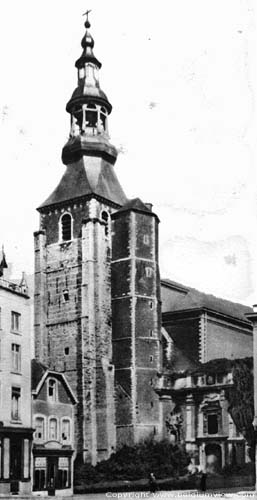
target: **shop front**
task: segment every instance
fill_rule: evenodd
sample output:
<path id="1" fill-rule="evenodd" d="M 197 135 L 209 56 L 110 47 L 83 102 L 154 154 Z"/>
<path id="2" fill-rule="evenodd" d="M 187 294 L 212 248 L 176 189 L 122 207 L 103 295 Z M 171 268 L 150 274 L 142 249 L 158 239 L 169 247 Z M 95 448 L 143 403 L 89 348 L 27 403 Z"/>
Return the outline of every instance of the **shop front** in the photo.
<path id="1" fill-rule="evenodd" d="M 33 484 L 33 492 L 47 494 L 51 496 L 58 495 L 70 495 L 72 492 L 72 460 L 73 450 L 67 449 L 68 450 L 60 449 L 46 449 L 33 448 L 33 469 L 34 473 Z"/>
<path id="2" fill-rule="evenodd" d="M 30 474 L 31 462 L 30 464 L 32 438 L 33 430 L 24 428 L 15 428 L 2 426 L 0 429 L 0 495 L 19 494 L 31 494 L 31 479 Z"/>

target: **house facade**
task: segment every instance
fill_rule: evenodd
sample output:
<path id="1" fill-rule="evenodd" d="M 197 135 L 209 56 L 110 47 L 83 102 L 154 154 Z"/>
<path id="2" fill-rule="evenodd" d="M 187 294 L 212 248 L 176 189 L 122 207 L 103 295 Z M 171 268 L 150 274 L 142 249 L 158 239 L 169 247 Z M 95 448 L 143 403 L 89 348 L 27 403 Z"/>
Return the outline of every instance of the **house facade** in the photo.
<path id="1" fill-rule="evenodd" d="M 33 493 L 36 495 L 43 495 L 47 493 L 51 495 L 70 495 L 73 491 L 73 465 L 75 456 L 74 449 L 74 407 L 76 400 L 70 387 L 63 374 L 48 370 L 45 366 L 35 360 L 32 360 L 32 412 L 34 433 L 32 450 L 33 460 Z"/>
<path id="2" fill-rule="evenodd" d="M 31 370 L 30 366 L 31 352 L 31 339 L 30 306 L 27 286 L 24 276 L 19 284 L 11 281 L 2 273 L 0 280 L 0 495 L 7 495 L 13 493 L 27 494 L 31 492 L 31 449 L 33 432 L 31 418 Z"/>

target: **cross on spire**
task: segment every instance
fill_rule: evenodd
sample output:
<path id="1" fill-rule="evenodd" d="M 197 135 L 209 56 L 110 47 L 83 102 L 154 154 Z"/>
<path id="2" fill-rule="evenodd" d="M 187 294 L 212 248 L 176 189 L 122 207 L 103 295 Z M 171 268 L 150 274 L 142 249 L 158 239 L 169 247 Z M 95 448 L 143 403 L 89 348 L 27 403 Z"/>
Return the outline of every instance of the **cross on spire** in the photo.
<path id="1" fill-rule="evenodd" d="M 90 28 L 90 26 L 91 26 L 88 18 L 89 14 L 91 11 L 92 10 L 88 10 L 83 14 L 82 14 L 83 16 L 86 15 L 86 19 L 85 26 L 86 28 Z"/>

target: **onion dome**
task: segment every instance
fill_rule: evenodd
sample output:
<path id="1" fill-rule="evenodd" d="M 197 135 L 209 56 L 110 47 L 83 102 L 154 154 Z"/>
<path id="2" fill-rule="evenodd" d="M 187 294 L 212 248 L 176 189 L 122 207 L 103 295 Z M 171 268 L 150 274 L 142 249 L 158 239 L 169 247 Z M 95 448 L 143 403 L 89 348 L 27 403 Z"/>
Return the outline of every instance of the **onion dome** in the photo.
<path id="1" fill-rule="evenodd" d="M 76 61 L 75 65 L 78 69 L 84 66 L 86 62 L 91 62 L 95 64 L 100 69 L 102 65 L 94 55 L 93 51 L 94 45 L 94 40 L 89 31 L 88 30 L 91 26 L 89 20 L 88 22 L 88 18 L 85 23 L 86 32 L 83 38 L 82 37 L 81 45 L 84 50 L 80 58 Z"/>

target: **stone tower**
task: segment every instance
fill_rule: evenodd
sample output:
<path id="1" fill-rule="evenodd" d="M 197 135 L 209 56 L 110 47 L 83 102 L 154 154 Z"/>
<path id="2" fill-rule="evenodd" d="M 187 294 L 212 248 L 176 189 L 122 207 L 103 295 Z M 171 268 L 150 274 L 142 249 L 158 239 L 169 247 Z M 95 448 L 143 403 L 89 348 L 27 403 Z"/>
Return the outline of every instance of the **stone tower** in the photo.
<path id="1" fill-rule="evenodd" d="M 119 445 L 123 443 L 129 431 L 131 442 L 150 432 L 158 433 L 158 414 L 157 402 L 151 387 L 153 377 L 160 365 L 158 350 L 160 323 L 158 255 L 158 219 L 139 199 L 134 204 L 128 201 L 120 185 L 113 168 L 117 157 L 117 150 L 109 141 L 108 120 L 112 107 L 107 97 L 100 87 L 98 75 L 101 65 L 93 52 L 94 42 L 89 30 L 90 24 L 87 18 L 85 25 L 86 32 L 82 40 L 83 53 L 75 63 L 78 73 L 78 84 L 66 108 L 71 117 L 70 136 L 62 151 L 62 160 L 67 169 L 56 189 L 38 209 L 40 216 L 40 229 L 35 234 L 35 351 L 37 359 L 57 371 L 64 372 L 79 401 L 76 411 L 75 431 L 78 456 L 93 463 L 105 458 Z M 124 257 L 126 261 L 125 267 L 130 286 L 121 290 L 118 285 L 119 273 L 124 273 L 118 261 Z M 127 403 L 131 419 L 122 426 L 122 413 Z M 127 328 L 131 329 L 128 342 L 119 342 Z M 123 376 L 121 367 L 131 372 L 130 377 Z M 125 312 L 123 324 L 121 316 L 128 305 L 130 309 Z M 126 366 L 120 366 L 122 357 Z M 145 328 L 136 326 L 145 323 Z M 130 326 L 125 325 L 125 317 Z M 141 236 L 141 223 L 144 230 Z M 125 294 L 129 302 L 124 299 Z"/>
<path id="2" fill-rule="evenodd" d="M 154 380 L 157 372 L 161 370 L 161 356 L 160 341 L 161 321 L 160 284 L 158 260 L 158 218 L 151 210 L 151 205 L 145 205 L 137 198 L 128 202 L 119 210 L 112 214 L 113 226 L 112 259 L 112 299 L 113 321 L 113 357 L 115 368 L 117 441 L 119 445 L 136 442 L 150 435 L 157 436 L 161 435 L 160 420 L 160 405 L 158 396 L 153 390 Z"/>

